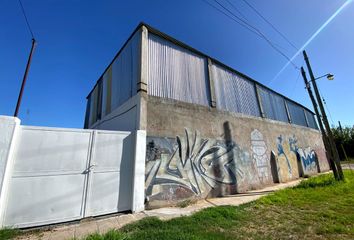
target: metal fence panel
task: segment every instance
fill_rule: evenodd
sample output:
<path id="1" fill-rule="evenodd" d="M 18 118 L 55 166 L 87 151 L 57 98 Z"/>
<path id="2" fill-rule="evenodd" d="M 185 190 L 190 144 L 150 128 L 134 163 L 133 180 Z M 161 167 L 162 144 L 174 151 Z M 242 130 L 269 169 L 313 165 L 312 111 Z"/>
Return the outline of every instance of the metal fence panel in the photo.
<path id="1" fill-rule="evenodd" d="M 141 146 L 135 145 L 135 138 L 131 132 L 72 129 L 22 126 L 19 130 L 19 134 L 14 153 L 14 164 L 9 184 L 8 199 L 4 208 L 4 226 L 11 227 L 32 227 L 46 224 L 59 223 L 79 219 L 90 216 L 95 216 L 123 211 L 131 210 L 133 193 L 134 165 L 135 157 L 134 153 L 136 148 L 145 149 L 145 144 Z"/>
<path id="2" fill-rule="evenodd" d="M 304 109 L 300 106 L 292 102 L 288 101 L 287 102 L 287 103 L 291 119 L 292 123 L 295 124 L 303 126 L 307 126 L 306 120 L 305 117 Z"/>
<path id="3" fill-rule="evenodd" d="M 212 76 L 214 83 L 215 87 L 215 91 L 216 103 L 217 108 L 233 112 L 243 113 L 243 114 L 255 116 L 260 116 L 260 112 L 257 98 L 255 90 L 255 86 L 253 82 L 243 78 L 235 73 L 228 70 L 218 65 L 214 64 L 212 66 Z"/>
<path id="4" fill-rule="evenodd" d="M 148 34 L 148 94 L 160 97 L 174 99 L 186 102 L 209 106 L 210 102 L 210 94 L 208 80 L 207 63 L 207 59 L 169 41 L 153 34 Z"/>

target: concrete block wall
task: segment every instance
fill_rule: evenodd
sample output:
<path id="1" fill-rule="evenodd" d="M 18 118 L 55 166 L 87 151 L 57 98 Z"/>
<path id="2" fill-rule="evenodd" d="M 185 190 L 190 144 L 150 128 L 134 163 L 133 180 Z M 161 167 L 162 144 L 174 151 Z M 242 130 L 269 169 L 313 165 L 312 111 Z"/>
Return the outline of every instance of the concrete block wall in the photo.
<path id="1" fill-rule="evenodd" d="M 258 117 L 252 117 L 234 113 L 222 111 L 213 108 L 145 95 L 146 107 L 147 150 L 146 163 L 146 176 L 145 187 L 148 208 L 170 205 L 191 198 L 202 198 L 219 196 L 243 192 L 253 189 L 257 189 L 275 182 L 286 182 L 298 178 L 302 175 L 311 175 L 330 170 L 320 132 L 314 129 L 271 120 Z"/>

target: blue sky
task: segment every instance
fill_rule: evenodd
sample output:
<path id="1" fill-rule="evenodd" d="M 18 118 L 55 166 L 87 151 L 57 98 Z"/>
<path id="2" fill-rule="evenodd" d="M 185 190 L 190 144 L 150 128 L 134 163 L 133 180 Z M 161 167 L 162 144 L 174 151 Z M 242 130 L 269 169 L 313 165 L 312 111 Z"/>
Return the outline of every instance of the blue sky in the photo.
<path id="1" fill-rule="evenodd" d="M 285 95 L 312 109 L 311 103 L 298 70 L 290 65 L 275 79 L 274 78 L 287 61 L 270 47 L 266 42 L 237 24 L 200 0 L 183 0 L 177 1 L 155 0 L 144 1 L 38 0 L 22 0 L 38 43 L 34 56 L 27 83 L 19 116 L 23 124 L 62 127 L 83 127 L 86 96 L 109 63 L 137 25 L 142 21 L 207 54 Z M 306 48 L 312 64 L 315 75 L 319 76 L 329 72 L 335 75 L 335 81 L 319 80 L 320 89 L 326 100 L 330 115 L 331 122 L 341 121 L 343 125 L 354 125 L 354 116 L 352 95 L 354 90 L 354 3 L 352 2 L 328 24 Z M 0 115 L 13 115 L 31 43 L 31 36 L 26 26 L 18 1 L 14 0 L 2 0 L 0 4 L 0 72 Z M 309 39 L 332 14 L 346 2 L 345 0 L 266 0 L 247 0 L 254 6 L 299 48 Z M 290 58 L 296 51 L 246 5 L 241 0 L 229 0 L 255 25 L 277 44 Z M 295 64 L 302 66 L 303 62 L 301 55 L 294 59 Z"/>

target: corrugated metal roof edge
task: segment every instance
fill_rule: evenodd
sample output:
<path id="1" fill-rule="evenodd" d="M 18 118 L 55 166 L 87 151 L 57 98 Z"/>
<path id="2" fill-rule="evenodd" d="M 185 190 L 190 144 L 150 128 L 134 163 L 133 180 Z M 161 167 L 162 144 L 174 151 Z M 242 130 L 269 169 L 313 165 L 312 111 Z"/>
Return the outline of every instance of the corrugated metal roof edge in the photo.
<path id="1" fill-rule="evenodd" d="M 119 55 L 122 51 L 129 41 L 139 29 L 143 26 L 145 26 L 148 30 L 148 31 L 165 39 L 174 43 L 195 53 L 204 57 L 209 58 L 215 63 L 224 67 L 230 71 L 231 71 L 249 80 L 254 82 L 260 86 L 265 88 L 283 97 L 288 101 L 292 102 L 300 106 L 309 111 L 313 114 L 315 114 L 314 112 L 305 106 L 301 104 L 270 88 L 261 83 L 254 79 L 238 71 L 216 59 L 207 55 L 204 53 L 178 40 L 152 27 L 144 22 L 140 22 L 139 24 L 132 33 L 123 45 L 110 63 L 99 78 L 98 79 L 96 83 L 86 98 L 88 98 L 104 74 L 108 69 L 109 67 Z"/>

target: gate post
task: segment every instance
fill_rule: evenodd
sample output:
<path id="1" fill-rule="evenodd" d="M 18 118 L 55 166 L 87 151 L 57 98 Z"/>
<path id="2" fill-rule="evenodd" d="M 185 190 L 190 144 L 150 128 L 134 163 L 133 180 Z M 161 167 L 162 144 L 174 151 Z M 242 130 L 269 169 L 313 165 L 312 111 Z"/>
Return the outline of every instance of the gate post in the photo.
<path id="1" fill-rule="evenodd" d="M 134 134 L 134 151 L 133 176 L 132 203 L 131 212 L 139 212 L 144 210 L 145 192 L 145 169 L 146 147 L 146 130 L 137 130 Z"/>
<path id="2" fill-rule="evenodd" d="M 7 203 L 6 203 L 9 184 L 12 172 L 14 159 L 13 158 L 14 149 L 15 149 L 16 140 L 20 126 L 20 120 L 16 117 L 0 116 L 0 174 L 0 228 L 3 227 L 4 216 Z"/>

